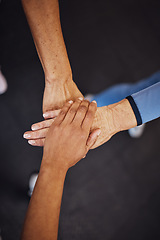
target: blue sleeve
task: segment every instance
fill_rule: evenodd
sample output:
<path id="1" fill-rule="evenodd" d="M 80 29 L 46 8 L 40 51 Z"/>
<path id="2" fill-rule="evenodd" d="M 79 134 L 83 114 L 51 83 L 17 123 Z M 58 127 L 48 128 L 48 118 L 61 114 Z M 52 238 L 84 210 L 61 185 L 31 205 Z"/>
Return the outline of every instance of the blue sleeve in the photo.
<path id="1" fill-rule="evenodd" d="M 132 95 L 127 97 L 128 101 L 129 101 L 134 112 L 137 120 L 137 125 L 142 125 L 140 124 L 145 123 L 157 118 L 160 117 L 160 82 L 157 83 L 136 93 L 132 94 Z"/>

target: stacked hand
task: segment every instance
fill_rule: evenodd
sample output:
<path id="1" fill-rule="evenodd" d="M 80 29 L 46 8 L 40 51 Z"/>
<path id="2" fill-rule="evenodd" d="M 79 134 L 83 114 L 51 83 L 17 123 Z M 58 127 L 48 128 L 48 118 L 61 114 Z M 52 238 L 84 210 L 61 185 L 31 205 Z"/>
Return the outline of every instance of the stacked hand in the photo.
<path id="1" fill-rule="evenodd" d="M 95 134 L 94 130 L 98 128 L 101 130 L 101 133 L 94 144 L 91 148 L 95 148 L 101 145 L 110 139 L 116 132 L 116 125 L 114 122 L 112 109 L 110 107 L 105 106 L 105 107 L 98 107 L 94 117 L 93 123 L 90 130 L 90 139 L 94 139 L 95 135 Z M 46 136 L 48 131 L 50 127 L 57 117 L 61 110 L 55 110 L 53 111 L 49 111 L 45 113 L 44 112 L 44 116 L 45 120 L 41 122 L 33 124 L 31 127 L 32 131 L 29 131 L 24 134 L 24 137 L 29 140 L 28 143 L 34 146 L 44 146 Z M 79 111 L 83 111 L 83 107 L 82 109 Z"/>
<path id="2" fill-rule="evenodd" d="M 89 137 L 90 130 L 94 117 L 95 113 L 97 109 L 96 102 L 89 102 L 80 98 L 79 98 L 74 102 L 72 101 L 66 102 L 64 106 L 55 120 L 51 125 L 47 132 L 46 138 L 44 146 L 44 153 L 43 158 L 42 165 L 47 163 L 51 169 L 56 167 L 56 169 L 63 169 L 67 171 L 70 167 L 76 164 L 79 160 L 85 156 L 94 143 L 97 137 L 100 133 L 100 129 L 95 129 Z"/>
<path id="3" fill-rule="evenodd" d="M 109 106 L 98 108 L 94 102 L 90 103 L 82 98 L 83 97 L 72 79 L 72 73 L 65 45 L 61 28 L 59 10 L 59 5 L 57 0 L 41 1 L 31 1 L 21 0 L 28 20 L 39 57 L 41 61 L 45 76 L 45 87 L 43 101 L 43 115 L 45 120 L 39 123 L 32 125 L 32 131 L 26 132 L 24 136 L 32 146 L 44 146 L 44 152 L 41 166 L 38 178 L 30 203 L 27 213 L 21 239 L 26 240 L 35 239 L 52 239 L 56 240 L 58 235 L 58 223 L 65 176 L 68 169 L 86 155 L 89 149 L 97 147 L 110 139 L 116 132 L 136 126 L 136 119 L 132 109 L 128 101 L 124 100 L 116 104 Z"/>

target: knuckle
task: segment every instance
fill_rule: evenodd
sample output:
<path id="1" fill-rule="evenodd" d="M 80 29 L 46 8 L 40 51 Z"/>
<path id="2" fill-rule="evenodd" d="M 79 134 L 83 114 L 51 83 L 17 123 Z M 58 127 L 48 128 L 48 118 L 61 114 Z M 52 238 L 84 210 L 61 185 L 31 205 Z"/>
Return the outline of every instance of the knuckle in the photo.
<path id="1" fill-rule="evenodd" d="M 71 108 L 69 111 L 70 114 L 74 114 L 76 112 L 74 108 Z"/>
<path id="2" fill-rule="evenodd" d="M 80 106 L 78 111 L 81 112 L 82 112 L 82 113 L 87 111 L 87 107 L 83 105 Z"/>

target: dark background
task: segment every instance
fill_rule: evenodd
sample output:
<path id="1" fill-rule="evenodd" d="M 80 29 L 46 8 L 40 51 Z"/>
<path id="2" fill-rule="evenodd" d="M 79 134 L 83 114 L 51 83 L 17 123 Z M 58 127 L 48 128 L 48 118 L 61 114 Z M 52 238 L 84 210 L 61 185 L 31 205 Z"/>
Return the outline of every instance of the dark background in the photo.
<path id="1" fill-rule="evenodd" d="M 131 139 L 127 132 L 120 133 L 113 137 L 108 143 L 89 153 L 87 157 L 68 172 L 65 184 L 60 221 L 59 238 L 63 240 L 95 240 L 99 239 L 118 240 L 160 239 L 160 158 L 159 153 L 160 145 L 159 141 L 160 135 L 160 118 L 147 124 L 143 136 L 138 139 Z M 83 94 L 90 93 L 96 93 L 114 84 L 124 82 L 135 82 L 150 75 L 160 69 L 160 0 L 86 0 L 82 1 L 68 0 L 60 0 L 62 27 L 67 48 L 73 71 L 74 79 Z M 0 225 L 3 240 L 18 240 L 29 199 L 27 195 L 29 177 L 32 172 L 39 169 L 43 149 L 30 146 L 22 137 L 23 133 L 30 128 L 31 124 L 43 119 L 41 110 L 44 82 L 44 76 L 21 5 L 20 1 L 7 0 L 0 3 L 0 64 L 9 86 L 8 90 L 4 95 L 0 95 Z"/>

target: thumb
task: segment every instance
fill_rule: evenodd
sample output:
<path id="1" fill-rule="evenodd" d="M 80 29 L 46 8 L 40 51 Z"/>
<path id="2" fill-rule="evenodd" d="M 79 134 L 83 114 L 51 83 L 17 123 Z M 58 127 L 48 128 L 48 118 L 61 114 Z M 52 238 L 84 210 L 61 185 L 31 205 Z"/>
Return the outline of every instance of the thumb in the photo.
<path id="1" fill-rule="evenodd" d="M 87 143 L 86 143 L 88 150 L 93 146 L 101 132 L 101 130 L 100 129 L 96 129 L 92 131 L 89 136 L 87 140 Z"/>

